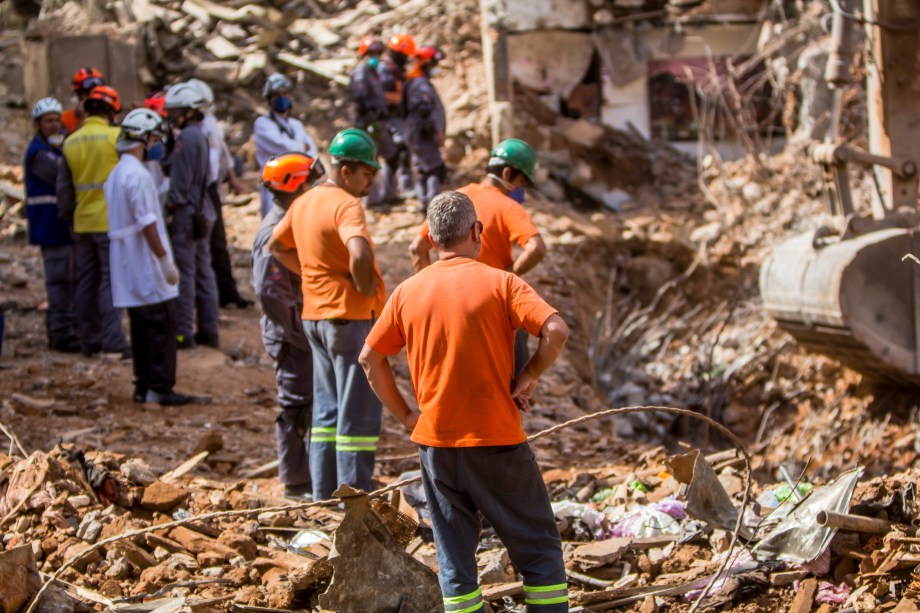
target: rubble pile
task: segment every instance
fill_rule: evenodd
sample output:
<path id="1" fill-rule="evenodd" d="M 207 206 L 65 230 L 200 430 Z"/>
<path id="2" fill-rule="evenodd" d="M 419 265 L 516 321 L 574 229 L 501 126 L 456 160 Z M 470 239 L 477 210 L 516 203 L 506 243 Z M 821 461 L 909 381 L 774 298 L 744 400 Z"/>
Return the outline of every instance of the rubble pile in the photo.
<path id="1" fill-rule="evenodd" d="M 218 481 L 190 475 L 194 462 L 159 476 L 141 460 L 104 452 L 83 453 L 69 446 L 23 458 L 0 455 L 0 522 L 4 545 L 0 565 L 0 605 L 6 611 L 22 610 L 50 575 L 66 564 L 36 610 L 42 611 L 152 611 L 270 611 L 307 609 L 379 611 L 426 611 L 440 604 L 435 555 L 422 489 L 415 483 L 374 499 L 344 486 L 336 494 L 344 504 L 300 505 L 259 492 L 258 482 Z M 916 472 L 907 471 L 882 479 L 863 479 L 863 468 L 850 469 L 818 484 L 802 478 L 755 484 L 747 507 L 741 507 L 746 481 L 743 458 L 734 449 L 703 456 L 697 448 L 667 458 L 660 449 L 649 451 L 631 464 L 549 470 L 544 474 L 563 541 L 573 611 L 596 611 L 635 605 L 642 611 L 685 611 L 707 588 L 703 611 L 735 604 L 748 611 L 873 610 L 914 611 L 920 596 L 916 572 L 920 559 L 914 525 L 920 514 L 915 488 Z M 477 556 L 484 597 L 496 611 L 521 611 L 523 593 L 520 580 L 492 529 L 485 529 Z M 739 542 L 732 539 L 740 515 Z"/>

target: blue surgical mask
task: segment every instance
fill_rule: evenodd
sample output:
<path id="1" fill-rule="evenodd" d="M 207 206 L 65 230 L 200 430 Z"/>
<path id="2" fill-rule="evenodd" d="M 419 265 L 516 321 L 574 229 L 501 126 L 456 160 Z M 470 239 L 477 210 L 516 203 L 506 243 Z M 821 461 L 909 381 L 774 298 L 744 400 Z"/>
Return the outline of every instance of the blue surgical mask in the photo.
<path id="1" fill-rule="evenodd" d="M 146 161 L 155 161 L 162 160 L 164 156 L 165 152 L 165 148 L 162 142 L 158 142 L 153 145 L 147 148 L 146 157 Z"/>
<path id="2" fill-rule="evenodd" d="M 286 96 L 278 96 L 272 100 L 271 105 L 272 109 L 277 112 L 282 113 L 287 111 L 291 108 L 292 104 L 290 97 Z"/>
<path id="3" fill-rule="evenodd" d="M 515 187 L 508 192 L 507 196 L 513 200 L 519 203 L 524 203 L 526 193 L 524 187 Z"/>
<path id="4" fill-rule="evenodd" d="M 379 64 L 380 58 L 377 56 L 371 56 L 373 57 L 368 58 L 367 63 L 368 67 L 372 69 L 376 69 Z"/>

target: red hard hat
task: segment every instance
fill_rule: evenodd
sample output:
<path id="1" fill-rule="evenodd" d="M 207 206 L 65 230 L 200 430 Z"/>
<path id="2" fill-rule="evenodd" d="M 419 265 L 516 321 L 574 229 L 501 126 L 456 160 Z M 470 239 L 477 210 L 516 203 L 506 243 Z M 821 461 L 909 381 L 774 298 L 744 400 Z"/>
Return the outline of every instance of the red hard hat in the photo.
<path id="1" fill-rule="evenodd" d="M 416 47 L 415 42 L 412 36 L 408 34 L 399 34 L 394 36 L 389 40 L 388 47 L 391 50 L 409 56 L 415 56 Z"/>
<path id="2" fill-rule="evenodd" d="M 444 59 L 445 55 L 440 49 L 434 46 L 423 46 L 416 53 L 416 57 L 423 62 L 438 63 Z"/>
<path id="3" fill-rule="evenodd" d="M 162 117 L 166 118 L 168 114 L 165 109 L 165 101 L 166 95 L 164 91 L 159 91 L 152 94 L 152 95 L 145 99 L 145 107 L 156 112 Z"/>
<path id="4" fill-rule="evenodd" d="M 96 87 L 91 90 L 86 100 L 97 100 L 105 103 L 113 109 L 117 114 L 121 109 L 120 100 L 116 90 L 111 87 L 102 85 Z"/>
<path id="5" fill-rule="evenodd" d="M 372 36 L 366 36 L 361 39 L 358 49 L 358 56 L 361 57 L 369 53 L 376 54 L 382 53 L 384 46 L 382 41 L 376 37 Z"/>
<path id="6" fill-rule="evenodd" d="M 72 80 L 72 88 L 74 92 L 82 90 L 90 90 L 97 86 L 104 85 L 105 81 L 103 75 L 98 69 L 91 67 L 85 67 L 76 72 Z"/>

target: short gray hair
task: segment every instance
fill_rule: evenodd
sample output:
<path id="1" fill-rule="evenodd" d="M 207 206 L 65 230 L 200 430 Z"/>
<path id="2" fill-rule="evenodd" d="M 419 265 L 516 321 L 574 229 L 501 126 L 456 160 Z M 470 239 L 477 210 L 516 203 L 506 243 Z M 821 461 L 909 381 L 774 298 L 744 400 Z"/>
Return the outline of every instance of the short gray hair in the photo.
<path id="1" fill-rule="evenodd" d="M 472 202 L 467 195 L 455 191 L 446 191 L 433 198 L 429 205 L 427 216 L 431 241 L 440 249 L 449 248 L 464 240 L 477 220 L 477 216 Z"/>

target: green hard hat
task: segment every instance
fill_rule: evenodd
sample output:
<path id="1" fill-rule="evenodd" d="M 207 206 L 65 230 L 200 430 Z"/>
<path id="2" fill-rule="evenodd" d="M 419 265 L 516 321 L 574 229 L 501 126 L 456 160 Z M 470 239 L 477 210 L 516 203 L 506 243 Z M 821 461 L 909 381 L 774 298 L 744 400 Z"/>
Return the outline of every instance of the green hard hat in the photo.
<path id="1" fill-rule="evenodd" d="M 377 158 L 376 146 L 372 137 L 365 131 L 355 128 L 349 128 L 338 133 L 333 139 L 329 147 L 328 152 L 334 159 L 360 162 L 368 165 L 376 169 L 380 168 Z"/>
<path id="2" fill-rule="evenodd" d="M 532 147 L 522 140 L 513 138 L 502 141 L 491 151 L 490 155 L 504 160 L 510 165 L 522 171 L 532 184 L 534 181 L 533 174 L 536 161 L 536 154 Z"/>

